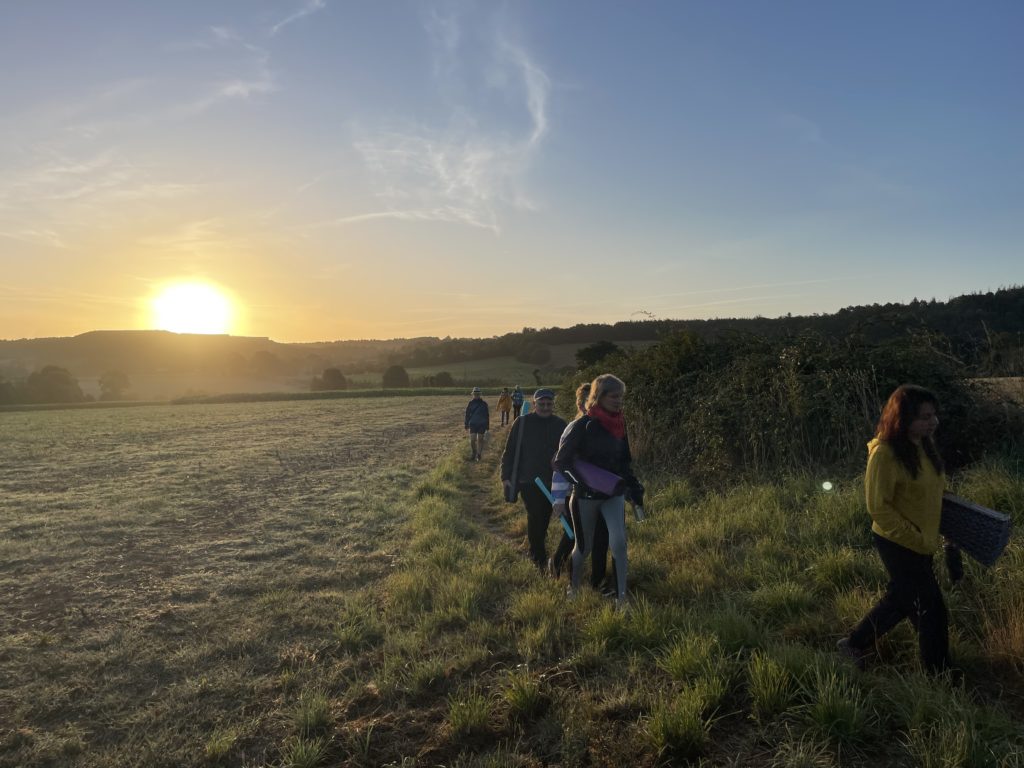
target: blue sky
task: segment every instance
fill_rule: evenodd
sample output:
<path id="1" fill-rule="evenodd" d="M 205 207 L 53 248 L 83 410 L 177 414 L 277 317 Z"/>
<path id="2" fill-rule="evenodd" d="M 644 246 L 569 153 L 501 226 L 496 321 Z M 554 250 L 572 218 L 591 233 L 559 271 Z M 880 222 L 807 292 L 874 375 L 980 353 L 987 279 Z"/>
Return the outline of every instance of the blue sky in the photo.
<path id="1" fill-rule="evenodd" d="M 150 328 L 149 301 L 175 281 L 207 281 L 232 298 L 238 313 L 230 331 L 288 341 L 430 335 L 487 336 L 517 329 L 642 317 L 685 318 L 825 313 L 855 304 L 950 296 L 1023 283 L 1024 105 L 1020 92 L 1024 6 L 1018 3 L 623 2 L 343 2 L 332 0 L 146 3 L 0 2 L 0 338 L 70 335 L 98 328 Z"/>

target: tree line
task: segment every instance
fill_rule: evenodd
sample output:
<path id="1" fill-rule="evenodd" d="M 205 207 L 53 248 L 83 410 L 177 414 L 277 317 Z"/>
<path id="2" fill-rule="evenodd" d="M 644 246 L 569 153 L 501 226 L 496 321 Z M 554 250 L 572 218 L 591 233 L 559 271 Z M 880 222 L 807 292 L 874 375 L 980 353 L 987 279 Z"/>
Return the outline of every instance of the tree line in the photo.
<path id="1" fill-rule="evenodd" d="M 11 404 L 72 403 L 87 402 L 97 400 L 94 396 L 84 393 L 77 379 L 68 369 L 58 366 L 48 365 L 20 380 L 9 381 L 0 375 L 0 405 Z M 106 372 L 99 378 L 100 394 L 99 400 L 105 401 L 123 400 L 130 387 L 130 378 L 121 371 L 112 370 Z"/>

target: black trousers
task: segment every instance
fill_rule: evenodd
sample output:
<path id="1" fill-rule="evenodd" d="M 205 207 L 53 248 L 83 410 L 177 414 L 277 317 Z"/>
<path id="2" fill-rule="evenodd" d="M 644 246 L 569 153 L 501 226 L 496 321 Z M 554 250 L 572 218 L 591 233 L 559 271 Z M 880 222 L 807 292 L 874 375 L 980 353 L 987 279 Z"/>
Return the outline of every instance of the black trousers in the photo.
<path id="1" fill-rule="evenodd" d="M 520 491 L 527 513 L 527 532 L 531 559 L 542 572 L 546 571 L 547 560 L 546 547 L 546 539 L 548 527 L 552 514 L 552 505 L 546 496 L 534 483 L 528 485 L 524 484 L 520 486 Z"/>
<path id="2" fill-rule="evenodd" d="M 510 419 L 509 411 L 505 410 L 500 411 L 501 419 L 501 425 L 504 425 L 508 423 Z"/>
<path id="3" fill-rule="evenodd" d="M 948 646 L 948 616 L 939 585 L 934 574 L 931 556 L 917 553 L 876 534 L 873 534 L 875 545 L 890 577 L 887 591 L 850 634 L 849 643 L 857 649 L 867 649 L 904 619 L 909 619 L 917 631 L 922 665 L 930 672 L 941 672 L 949 665 Z"/>
<path id="4" fill-rule="evenodd" d="M 594 533 L 594 544 L 592 552 L 591 577 L 591 586 L 599 590 L 607 574 L 608 530 L 603 516 L 599 516 L 596 522 Z M 570 556 L 574 547 L 574 540 L 570 539 L 564 531 L 553 558 L 553 562 L 556 571 L 560 571 L 564 564 L 568 563 L 571 578 L 572 561 Z M 581 546 L 584 546 L 583 529 L 579 516 L 579 506 L 577 496 L 573 493 L 568 501 L 571 518 L 571 524 L 574 530 L 574 535 L 580 539 Z M 613 558 L 611 582 L 614 586 L 617 582 L 614 559 Z"/>
<path id="5" fill-rule="evenodd" d="M 522 409 L 522 404 L 518 405 L 513 404 L 513 421 L 519 417 Z"/>

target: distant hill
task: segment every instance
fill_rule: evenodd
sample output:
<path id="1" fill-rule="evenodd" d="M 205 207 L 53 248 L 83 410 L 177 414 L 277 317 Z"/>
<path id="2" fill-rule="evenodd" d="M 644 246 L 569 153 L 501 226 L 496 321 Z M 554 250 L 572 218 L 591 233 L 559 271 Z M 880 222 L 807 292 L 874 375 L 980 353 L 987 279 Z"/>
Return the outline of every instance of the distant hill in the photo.
<path id="1" fill-rule="evenodd" d="M 1018 374 L 1024 330 L 1024 288 L 1016 287 L 993 292 L 969 294 L 943 302 L 931 301 L 850 307 L 833 314 L 773 318 L 629 321 L 612 324 L 582 324 L 567 328 L 528 328 L 493 338 L 420 338 L 279 344 L 267 338 L 182 334 L 159 331 L 95 331 L 72 337 L 0 341 L 0 378 L 18 380 L 47 365 L 61 366 L 82 379 L 94 378 L 114 369 L 133 377 L 225 377 L 235 381 L 292 379 L 290 387 L 305 388 L 307 379 L 333 366 L 350 375 L 378 373 L 391 364 L 400 364 L 410 369 L 468 371 L 470 362 L 497 359 L 518 364 L 522 371 L 538 370 L 548 374 L 572 367 L 574 349 L 603 340 L 623 345 L 652 342 L 673 331 L 687 330 L 706 340 L 737 333 L 776 337 L 812 332 L 838 339 L 858 334 L 871 344 L 917 332 L 941 334 L 948 351 L 984 375 Z"/>
<path id="2" fill-rule="evenodd" d="M 120 370 L 127 374 L 171 374 L 194 373 L 233 375 L 312 375 L 332 366 L 345 368 L 351 371 L 378 370 L 387 363 L 387 355 L 427 340 L 347 341 L 294 344 L 279 343 L 264 337 L 243 337 L 223 335 L 179 334 L 163 331 L 94 331 L 70 337 L 0 341 L 0 373 L 13 379 L 49 364 L 67 368 L 80 376 L 97 376 L 108 370 Z"/>

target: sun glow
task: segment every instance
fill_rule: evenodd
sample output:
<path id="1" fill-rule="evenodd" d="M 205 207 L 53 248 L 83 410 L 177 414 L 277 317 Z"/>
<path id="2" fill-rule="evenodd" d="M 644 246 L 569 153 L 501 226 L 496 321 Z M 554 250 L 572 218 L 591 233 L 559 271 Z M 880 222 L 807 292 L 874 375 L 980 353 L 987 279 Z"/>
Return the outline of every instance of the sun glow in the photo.
<path id="1" fill-rule="evenodd" d="M 224 292 L 209 283 L 189 282 L 169 285 L 159 292 L 151 301 L 153 328 L 180 333 L 213 334 L 226 334 L 232 329 L 235 312 L 232 302 Z"/>

